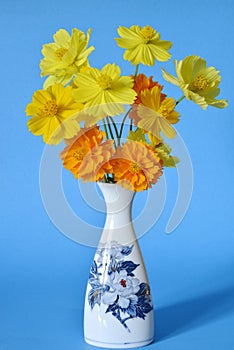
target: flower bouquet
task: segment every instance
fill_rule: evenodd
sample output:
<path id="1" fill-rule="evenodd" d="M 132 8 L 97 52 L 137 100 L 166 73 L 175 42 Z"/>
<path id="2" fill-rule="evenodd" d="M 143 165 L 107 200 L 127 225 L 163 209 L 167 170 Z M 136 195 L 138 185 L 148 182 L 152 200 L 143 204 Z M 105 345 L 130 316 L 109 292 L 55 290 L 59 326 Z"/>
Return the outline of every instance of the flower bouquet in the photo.
<path id="1" fill-rule="evenodd" d="M 102 181 L 110 183 L 118 183 L 127 188 L 136 191 L 142 191 L 147 189 L 157 182 L 162 173 L 164 167 L 174 167 L 179 160 L 170 154 L 171 148 L 164 142 L 164 137 L 171 139 L 177 135 L 173 127 L 180 119 L 180 115 L 176 108 L 179 103 L 185 98 L 194 102 L 204 109 L 209 105 L 220 108 L 228 106 L 226 100 L 218 100 L 220 77 L 219 72 L 213 67 L 207 67 L 205 60 L 195 55 L 189 56 L 179 61 L 175 60 L 176 78 L 162 69 L 163 79 L 179 87 L 184 95 L 177 101 L 163 92 L 163 86 L 150 77 L 138 72 L 140 65 L 154 66 L 155 61 L 165 62 L 171 58 L 169 50 L 173 44 L 169 41 L 161 40 L 158 32 L 148 25 L 144 27 L 135 25 L 129 28 L 121 26 L 117 29 L 120 37 L 115 39 L 119 46 L 125 49 L 124 59 L 130 61 L 135 68 L 135 74 L 128 76 L 121 76 L 120 67 L 113 63 L 109 63 L 100 69 L 89 66 L 88 57 L 95 47 L 88 47 L 91 30 L 85 35 L 81 30 L 73 29 L 71 37 L 67 31 L 60 29 L 54 36 L 54 42 L 44 45 L 42 50 L 43 58 L 40 64 L 41 76 L 48 76 L 44 83 L 44 89 L 36 91 L 26 109 L 26 114 L 31 117 L 28 121 L 28 128 L 36 136 L 42 135 L 44 142 L 52 145 L 65 141 L 66 146 L 61 155 L 64 167 L 69 170 L 76 178 L 85 181 Z M 119 126 L 115 121 L 116 116 L 122 114 L 126 104 L 131 105 Z M 126 142 L 121 142 L 125 122 L 129 118 L 129 129 Z"/>
<path id="2" fill-rule="evenodd" d="M 107 219 L 103 233 L 90 273 L 86 296 L 85 319 L 85 339 L 90 344 L 107 347 L 135 347 L 147 344 L 153 340 L 153 328 L 152 303 L 149 286 L 143 262 L 131 222 L 131 203 L 134 193 L 146 190 L 156 183 L 163 173 L 164 167 L 175 167 L 179 160 L 176 156 L 171 155 L 171 148 L 165 141 L 176 136 L 174 125 L 181 119 L 177 109 L 180 102 L 186 99 L 194 102 L 204 109 L 210 106 L 221 108 L 228 106 L 226 99 L 216 99 L 220 92 L 219 86 L 221 78 L 218 71 L 212 66 L 207 67 L 205 59 L 195 55 L 188 56 L 179 61 L 175 60 L 176 77 L 161 69 L 164 80 L 177 86 L 182 92 L 181 98 L 177 100 L 166 95 L 162 85 L 157 81 L 160 77 L 158 70 L 156 79 L 139 71 L 142 66 L 154 66 L 155 62 L 167 62 L 171 57 L 169 51 L 172 45 L 171 41 L 161 40 L 159 33 L 149 25 L 142 27 L 134 25 L 129 28 L 122 26 L 118 28 L 119 37 L 115 39 L 119 47 L 124 49 L 124 59 L 130 62 L 134 68 L 131 75 L 123 76 L 119 66 L 114 63 L 107 63 L 101 68 L 91 67 L 89 57 L 95 47 L 89 45 L 91 30 L 86 33 L 74 28 L 71 35 L 62 28 L 55 33 L 53 42 L 43 46 L 42 51 L 43 57 L 40 62 L 41 76 L 46 77 L 43 89 L 36 91 L 26 109 L 29 130 L 36 136 L 42 136 L 45 144 L 56 145 L 64 140 L 65 146 L 60 155 L 64 167 L 70 171 L 76 179 L 81 179 L 85 182 L 99 182 L 107 205 Z M 113 201 L 112 188 L 118 188 L 119 194 Z"/>

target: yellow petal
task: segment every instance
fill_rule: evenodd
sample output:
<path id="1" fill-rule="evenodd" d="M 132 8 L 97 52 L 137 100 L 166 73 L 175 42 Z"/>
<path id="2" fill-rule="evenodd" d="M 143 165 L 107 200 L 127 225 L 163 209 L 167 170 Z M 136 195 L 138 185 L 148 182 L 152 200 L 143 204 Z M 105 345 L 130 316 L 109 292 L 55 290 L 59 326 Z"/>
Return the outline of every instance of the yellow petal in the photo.
<path id="1" fill-rule="evenodd" d="M 71 38 L 69 34 L 66 30 L 62 29 L 59 30 L 55 33 L 53 37 L 56 44 L 62 47 L 68 47 L 70 42 Z"/>
<path id="2" fill-rule="evenodd" d="M 179 83 L 177 78 L 172 75 L 168 73 L 163 69 L 162 70 L 163 78 L 167 81 L 177 86 L 179 86 Z"/>
<path id="3" fill-rule="evenodd" d="M 158 42 L 157 45 L 148 44 L 151 51 L 154 56 L 158 61 L 163 62 L 167 61 L 171 58 L 171 54 L 167 52 L 167 50 L 168 49 L 164 48 L 164 44 L 160 42 Z M 168 46 L 167 44 L 166 46 Z"/>
<path id="4" fill-rule="evenodd" d="M 167 138 L 174 138 L 176 136 L 176 132 L 174 128 L 171 125 L 165 118 L 161 117 L 159 117 L 158 120 L 158 124 L 160 129 Z"/>

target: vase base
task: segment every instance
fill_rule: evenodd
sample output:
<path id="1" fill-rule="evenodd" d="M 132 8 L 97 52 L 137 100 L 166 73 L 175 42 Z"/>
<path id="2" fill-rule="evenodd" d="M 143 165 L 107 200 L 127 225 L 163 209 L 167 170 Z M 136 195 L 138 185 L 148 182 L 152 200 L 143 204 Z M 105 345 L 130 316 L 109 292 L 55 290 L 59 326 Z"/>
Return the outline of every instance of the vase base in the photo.
<path id="1" fill-rule="evenodd" d="M 97 347 L 108 348 L 133 348 L 142 347 L 147 345 L 153 342 L 154 338 L 148 339 L 143 341 L 135 342 L 114 343 L 107 343 L 90 339 L 85 337 L 85 341 L 89 344 Z"/>

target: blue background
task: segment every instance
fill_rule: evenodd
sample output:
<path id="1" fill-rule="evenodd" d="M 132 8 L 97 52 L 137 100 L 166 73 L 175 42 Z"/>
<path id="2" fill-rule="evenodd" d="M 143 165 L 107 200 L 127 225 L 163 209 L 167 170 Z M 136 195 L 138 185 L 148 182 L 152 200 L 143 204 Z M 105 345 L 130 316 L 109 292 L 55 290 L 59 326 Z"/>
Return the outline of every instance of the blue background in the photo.
<path id="1" fill-rule="evenodd" d="M 191 102 L 183 102 L 178 110 L 183 114 L 178 129 L 188 148 L 192 159 L 194 171 L 194 190 L 191 204 L 185 218 L 175 232 L 170 235 L 165 234 L 165 227 L 175 201 L 177 180 L 176 173 L 169 169 L 166 173 L 168 185 L 168 193 L 165 208 L 158 222 L 140 241 L 151 284 L 155 307 L 156 329 L 156 341 L 147 349 L 200 349 L 234 349 L 234 275 L 233 200 L 234 196 L 233 175 L 234 169 L 233 134 L 234 130 L 233 113 L 233 4 L 231 0 L 161 1 L 121 0 L 117 1 L 49 0 L 1 1 L 0 9 L 1 41 L 1 175 L 0 287 L 0 350 L 44 350 L 55 349 L 60 350 L 91 349 L 83 340 L 82 322 L 83 303 L 87 277 L 95 249 L 70 241 L 56 229 L 45 212 L 41 199 L 38 178 L 40 160 L 44 146 L 43 142 L 29 133 L 26 126 L 25 107 L 30 100 L 33 91 L 42 87 L 39 68 L 41 44 L 52 41 L 52 36 L 60 27 L 70 31 L 74 26 L 86 31 L 89 27 L 93 27 L 91 42 L 96 48 L 90 59 L 92 65 L 99 67 L 110 61 L 121 65 L 124 74 L 132 73 L 130 63 L 121 61 L 123 52 L 113 41 L 118 25 L 149 24 L 156 28 L 165 40 L 171 40 L 174 44 L 171 51 L 174 58 L 181 59 L 187 55 L 197 54 L 207 59 L 208 64 L 220 69 L 222 74 L 221 97 L 229 99 L 229 107 L 223 111 L 211 107 L 205 112 Z M 179 98 L 181 93 L 177 88 L 165 84 L 167 93 Z M 152 74 L 162 82 L 159 65 L 144 72 Z M 67 188 L 74 189 L 76 184 L 69 174 Z M 103 222 L 103 215 L 93 212 L 96 221 Z M 163 66 L 173 73 L 173 65 L 171 61 Z M 82 216 L 86 214 L 86 206 L 78 208 Z M 140 209 L 140 201 L 136 200 L 136 210 Z M 71 205 L 75 203 L 75 197 L 70 197 Z"/>

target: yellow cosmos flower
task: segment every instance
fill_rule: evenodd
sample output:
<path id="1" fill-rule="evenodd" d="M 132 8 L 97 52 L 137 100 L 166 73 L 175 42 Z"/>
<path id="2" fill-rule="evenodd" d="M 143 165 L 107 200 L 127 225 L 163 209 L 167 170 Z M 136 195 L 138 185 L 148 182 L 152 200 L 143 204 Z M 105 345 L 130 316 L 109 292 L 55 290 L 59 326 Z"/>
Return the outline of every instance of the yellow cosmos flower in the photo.
<path id="1" fill-rule="evenodd" d="M 165 80 L 181 88 L 183 92 L 185 97 L 189 100 L 193 100 L 196 104 L 200 105 L 202 109 L 206 109 L 210 105 L 219 108 L 225 108 L 228 104 L 225 99 L 219 100 L 216 99 L 220 92 L 220 89 L 218 88 L 221 78 L 218 71 L 213 67 L 206 67 L 206 61 L 200 57 L 195 55 L 191 55 L 178 62 L 175 59 L 175 67 L 178 78 L 175 77 L 163 70 L 163 76 Z"/>
<path id="2" fill-rule="evenodd" d="M 68 83 L 73 77 L 75 75 L 80 71 L 81 67 L 88 64 L 88 55 L 94 50 L 93 46 L 87 48 L 90 36 L 91 29 L 89 29 L 86 36 L 82 31 L 75 28 L 73 28 L 71 37 L 65 29 L 61 29 L 55 33 L 54 37 L 54 41 L 55 42 L 43 45 L 42 52 L 44 56 L 40 63 L 41 72 L 41 76 L 45 76 L 49 75 L 44 84 L 44 89 L 51 85 L 55 83 L 61 83 L 64 85 Z"/>
<path id="3" fill-rule="evenodd" d="M 50 144 L 57 144 L 64 138 L 70 138 L 77 134 L 80 128 L 80 126 L 77 120 L 77 113 L 82 109 L 83 105 L 74 101 L 71 95 L 72 89 L 71 87 L 65 87 L 60 84 L 55 84 L 44 90 L 39 90 L 35 92 L 32 98 L 32 102 L 27 105 L 26 110 L 26 115 L 31 116 L 27 124 L 30 131 L 36 136 L 43 135 L 44 142 Z"/>
<path id="4" fill-rule="evenodd" d="M 77 77 L 75 78 L 74 83 L 77 87 L 73 93 L 75 100 L 86 105 L 84 111 L 87 115 L 82 116 L 86 122 L 85 126 L 91 126 L 95 124 L 105 116 L 114 116 L 124 112 L 124 108 L 123 104 L 132 104 L 136 96 L 136 92 L 132 89 L 133 85 L 133 79 L 127 76 L 120 76 L 121 72 L 119 67 L 114 64 L 107 64 L 100 70 L 96 68 L 90 68 L 83 72 L 78 73 Z"/>
<path id="5" fill-rule="evenodd" d="M 172 98 L 167 98 L 161 99 L 161 90 L 159 86 L 155 86 L 150 90 L 146 89 L 141 93 L 141 97 L 142 103 L 138 107 L 137 112 L 140 119 L 137 126 L 145 130 L 150 133 L 159 140 L 162 140 L 160 133 L 161 131 L 166 137 L 171 138 L 175 137 L 176 133 L 175 129 L 170 125 L 177 123 L 179 119 L 179 113 L 173 109 L 176 107 L 176 101 Z"/>
<path id="6" fill-rule="evenodd" d="M 139 192 L 147 189 L 152 187 L 152 184 L 156 183 L 162 174 L 162 167 L 160 163 L 160 159 L 154 151 L 150 147 L 142 143 L 128 140 L 122 147 L 119 146 L 114 156 L 110 162 L 113 168 L 114 174 L 114 179 L 118 182 L 124 187 L 131 190 Z"/>
<path id="7" fill-rule="evenodd" d="M 124 59 L 130 61 L 134 66 L 141 63 L 150 66 L 154 66 L 155 60 L 162 61 L 167 61 L 172 57 L 168 51 L 173 44 L 169 41 L 160 40 L 160 34 L 154 29 L 150 26 L 141 27 L 137 25 L 134 25 L 129 28 L 122 26 L 118 27 L 118 34 L 122 37 L 115 39 L 120 47 L 126 49 L 124 55 Z"/>

